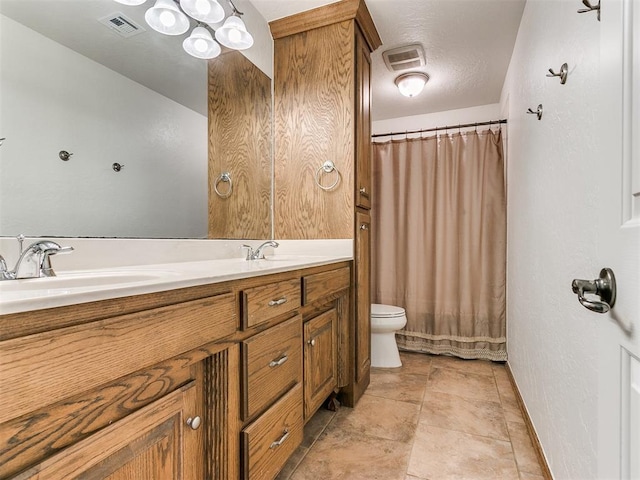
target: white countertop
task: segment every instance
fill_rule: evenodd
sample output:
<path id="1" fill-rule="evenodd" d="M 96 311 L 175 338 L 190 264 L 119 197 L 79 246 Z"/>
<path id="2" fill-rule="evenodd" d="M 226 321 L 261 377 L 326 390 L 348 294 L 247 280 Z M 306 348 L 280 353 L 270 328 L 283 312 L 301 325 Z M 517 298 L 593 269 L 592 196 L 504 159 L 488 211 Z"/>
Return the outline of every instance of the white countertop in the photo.
<path id="1" fill-rule="evenodd" d="M 86 270 L 73 270 L 57 271 L 58 277 L 33 279 L 0 281 L 0 314 L 8 314 L 150 293 L 253 277 L 351 260 L 352 256 L 341 254 L 314 256 L 308 255 L 271 255 L 263 260 L 248 261 L 238 258 L 131 266 Z"/>

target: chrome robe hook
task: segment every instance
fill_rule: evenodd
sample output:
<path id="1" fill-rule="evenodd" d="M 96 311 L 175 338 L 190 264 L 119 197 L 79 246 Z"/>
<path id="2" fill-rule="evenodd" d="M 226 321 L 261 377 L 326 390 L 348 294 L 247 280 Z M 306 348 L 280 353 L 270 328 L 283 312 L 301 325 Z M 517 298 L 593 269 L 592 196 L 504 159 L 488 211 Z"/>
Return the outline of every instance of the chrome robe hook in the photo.
<path id="1" fill-rule="evenodd" d="M 560 77 L 560 82 L 563 86 L 566 82 L 568 73 L 568 65 L 569 64 L 565 63 L 561 66 L 559 73 L 553 72 L 555 71 L 551 68 L 547 71 L 551 72 L 545 76 L 549 77 Z"/>
<path id="2" fill-rule="evenodd" d="M 597 5 L 592 5 L 590 1 L 591 0 L 582 0 L 582 3 L 588 8 L 578 10 L 577 13 L 585 13 L 593 11 L 597 11 L 597 18 L 599 22 L 601 19 L 601 14 L 600 16 L 601 9 L 600 0 L 598 0 L 598 1 Z"/>
<path id="3" fill-rule="evenodd" d="M 526 113 L 528 114 L 532 114 L 537 115 L 537 119 L 540 120 L 542 119 L 543 113 L 543 108 L 542 104 L 539 104 L 536 110 L 537 111 L 535 111 L 530 108 L 528 109 Z"/>

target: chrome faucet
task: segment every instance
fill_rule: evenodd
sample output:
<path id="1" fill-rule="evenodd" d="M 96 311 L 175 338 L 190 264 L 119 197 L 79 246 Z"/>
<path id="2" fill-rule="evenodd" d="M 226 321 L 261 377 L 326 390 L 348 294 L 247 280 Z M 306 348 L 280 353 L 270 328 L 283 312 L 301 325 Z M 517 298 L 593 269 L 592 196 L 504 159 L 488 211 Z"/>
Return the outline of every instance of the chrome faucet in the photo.
<path id="1" fill-rule="evenodd" d="M 51 265 L 50 256 L 57 254 L 69 253 L 73 251 L 73 247 L 62 247 L 58 244 L 52 241 L 46 240 L 41 240 L 32 244 L 22 251 L 14 269 L 11 271 L 7 272 L 5 263 L 5 270 L 0 277 L 5 280 L 10 279 L 17 279 L 47 277 L 55 276 L 55 273 Z M 0 263 L 0 270 L 2 265 Z"/>
<path id="2" fill-rule="evenodd" d="M 247 248 L 247 253 L 246 260 L 255 260 L 264 259 L 264 251 L 263 253 L 264 248 L 269 247 L 277 248 L 280 245 L 274 241 L 266 241 L 254 250 L 251 246 L 247 245 L 242 245 L 242 248 Z"/>
<path id="3" fill-rule="evenodd" d="M 8 271 L 8 268 L 5 260 L 3 256 L 1 254 L 0 256 L 0 280 L 4 280 L 11 279 L 11 272 Z"/>

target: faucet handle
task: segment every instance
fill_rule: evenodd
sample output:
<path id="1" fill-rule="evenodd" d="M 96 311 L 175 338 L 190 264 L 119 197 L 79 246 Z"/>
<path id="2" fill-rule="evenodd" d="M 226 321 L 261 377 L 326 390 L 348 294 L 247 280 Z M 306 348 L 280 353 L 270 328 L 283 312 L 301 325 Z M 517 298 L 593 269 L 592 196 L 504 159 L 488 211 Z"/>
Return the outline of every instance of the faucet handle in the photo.
<path id="1" fill-rule="evenodd" d="M 251 246 L 244 244 L 242 246 L 241 244 L 241 249 L 247 249 L 247 254 L 245 260 L 252 260 L 254 253 L 253 249 Z"/>

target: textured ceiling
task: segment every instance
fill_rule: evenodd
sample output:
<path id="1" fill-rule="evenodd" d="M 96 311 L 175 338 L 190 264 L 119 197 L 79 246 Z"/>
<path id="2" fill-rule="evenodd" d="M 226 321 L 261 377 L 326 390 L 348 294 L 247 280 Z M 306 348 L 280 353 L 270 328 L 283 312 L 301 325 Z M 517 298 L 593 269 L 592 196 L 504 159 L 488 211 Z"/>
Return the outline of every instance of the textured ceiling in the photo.
<path id="1" fill-rule="evenodd" d="M 365 0 L 384 44 L 372 55 L 372 115 L 374 120 L 436 112 L 494 103 L 498 102 L 524 7 L 525 0 Z M 411 43 L 419 43 L 423 45 L 426 55 L 426 66 L 412 71 L 423 71 L 431 77 L 422 94 L 413 98 L 407 98 L 400 95 L 394 83 L 394 78 L 403 72 L 389 72 L 382 59 L 382 51 Z M 319 0 L 250 0 L 268 21 L 333 2 Z"/>

